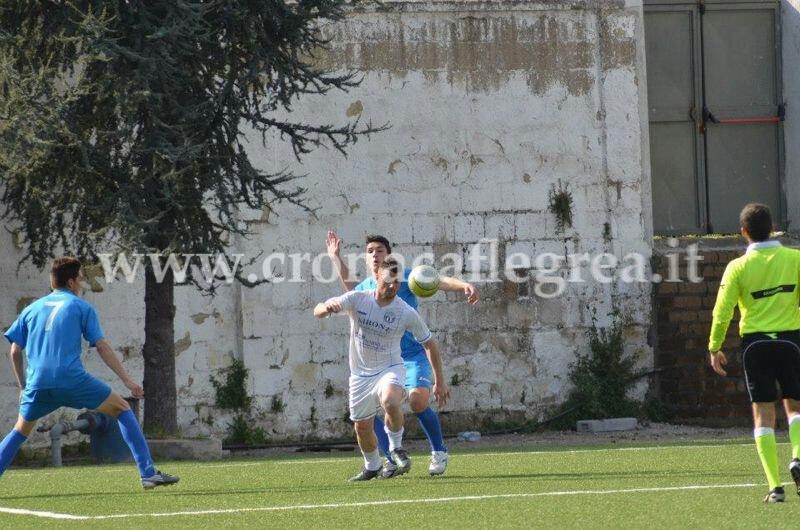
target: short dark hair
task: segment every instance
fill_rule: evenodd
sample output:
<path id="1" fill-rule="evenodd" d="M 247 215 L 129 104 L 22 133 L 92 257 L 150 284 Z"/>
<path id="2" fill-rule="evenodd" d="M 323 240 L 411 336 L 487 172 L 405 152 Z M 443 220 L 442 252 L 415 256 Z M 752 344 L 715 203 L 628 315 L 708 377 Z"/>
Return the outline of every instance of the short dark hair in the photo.
<path id="1" fill-rule="evenodd" d="M 381 235 L 370 234 L 372 235 L 367 235 L 366 240 L 366 244 L 373 243 L 379 243 L 383 245 L 387 250 L 387 254 L 391 254 L 391 246 L 388 239 Z"/>
<path id="2" fill-rule="evenodd" d="M 50 274 L 53 285 L 56 288 L 63 288 L 67 286 L 68 280 L 78 278 L 81 267 L 81 263 L 77 258 L 71 257 L 61 257 L 56 259 L 52 262 Z"/>
<path id="3" fill-rule="evenodd" d="M 769 207 L 763 204 L 757 203 L 748 203 L 742 210 L 740 214 L 740 226 L 746 230 L 749 236 L 753 241 L 758 242 L 767 240 L 773 230 L 772 217 Z"/>
<path id="4" fill-rule="evenodd" d="M 390 257 L 381 262 L 379 266 L 379 270 L 383 270 L 394 276 L 398 276 L 400 272 L 400 263 L 395 259 Z"/>

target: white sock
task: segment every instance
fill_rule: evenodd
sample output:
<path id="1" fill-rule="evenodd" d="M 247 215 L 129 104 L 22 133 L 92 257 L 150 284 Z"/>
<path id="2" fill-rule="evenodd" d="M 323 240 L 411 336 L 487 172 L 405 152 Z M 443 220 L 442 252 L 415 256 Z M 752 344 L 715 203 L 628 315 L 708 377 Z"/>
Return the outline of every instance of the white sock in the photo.
<path id="1" fill-rule="evenodd" d="M 404 432 L 403 426 L 398 432 L 394 432 L 389 429 L 388 424 L 385 424 L 384 429 L 389 439 L 389 450 L 392 451 L 398 448 L 402 448 L 402 439 Z"/>
<path id="2" fill-rule="evenodd" d="M 373 451 L 368 453 L 362 451 L 363 456 L 364 458 L 365 466 L 366 470 L 375 471 L 382 468 L 382 464 L 379 451 L 377 448 Z"/>

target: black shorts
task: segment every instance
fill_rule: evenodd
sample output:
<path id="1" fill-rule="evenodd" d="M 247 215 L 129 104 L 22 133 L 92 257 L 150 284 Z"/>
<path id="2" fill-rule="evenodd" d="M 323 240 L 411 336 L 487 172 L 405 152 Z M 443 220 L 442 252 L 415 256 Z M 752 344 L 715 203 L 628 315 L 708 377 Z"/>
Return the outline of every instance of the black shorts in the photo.
<path id="1" fill-rule="evenodd" d="M 751 402 L 773 402 L 778 400 L 776 381 L 780 386 L 782 398 L 800 400 L 800 330 L 775 333 L 753 333 L 744 335 L 742 341 L 742 363 Z"/>

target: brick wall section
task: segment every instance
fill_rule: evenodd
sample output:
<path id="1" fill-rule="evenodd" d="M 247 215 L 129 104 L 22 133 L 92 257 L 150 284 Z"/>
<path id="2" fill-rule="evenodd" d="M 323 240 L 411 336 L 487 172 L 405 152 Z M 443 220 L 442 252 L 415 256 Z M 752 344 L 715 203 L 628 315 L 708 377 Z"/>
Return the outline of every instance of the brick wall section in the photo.
<path id="1" fill-rule="evenodd" d="M 738 308 L 731 322 L 723 348 L 728 358 L 727 377 L 720 377 L 708 366 L 707 345 L 715 300 L 721 277 L 728 262 L 744 253 L 745 246 L 739 238 L 702 240 L 683 239 L 676 249 L 657 242 L 654 249 L 653 272 L 668 277 L 670 262 L 669 253 L 680 253 L 679 282 L 664 282 L 654 285 L 653 294 L 654 326 L 656 331 L 656 342 L 654 350 L 654 363 L 658 373 L 654 390 L 676 419 L 712 425 L 749 424 L 751 420 L 750 407 L 741 366 L 738 330 Z M 688 281 L 685 253 L 688 244 L 697 244 L 701 258 L 697 271 L 704 281 L 697 283 Z M 785 236 L 782 240 L 784 245 L 796 247 L 798 242 Z"/>

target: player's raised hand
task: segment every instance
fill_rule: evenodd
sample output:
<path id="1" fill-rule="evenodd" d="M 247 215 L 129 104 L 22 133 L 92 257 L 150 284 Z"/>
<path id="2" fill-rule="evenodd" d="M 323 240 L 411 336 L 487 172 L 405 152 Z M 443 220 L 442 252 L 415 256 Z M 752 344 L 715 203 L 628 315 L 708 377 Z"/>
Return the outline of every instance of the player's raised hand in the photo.
<path id="1" fill-rule="evenodd" d="M 473 305 L 478 304 L 479 298 L 477 290 L 474 285 L 468 283 L 464 288 L 464 292 L 466 297 L 469 304 Z"/>
<path id="2" fill-rule="evenodd" d="M 436 381 L 432 388 L 434 397 L 439 408 L 440 409 L 444 408 L 450 395 L 450 392 L 446 382 L 442 382 Z"/>
<path id="3" fill-rule="evenodd" d="M 338 257 L 340 253 L 340 247 L 343 240 L 339 239 L 334 231 L 328 231 L 326 241 L 327 251 L 330 257 Z"/>

